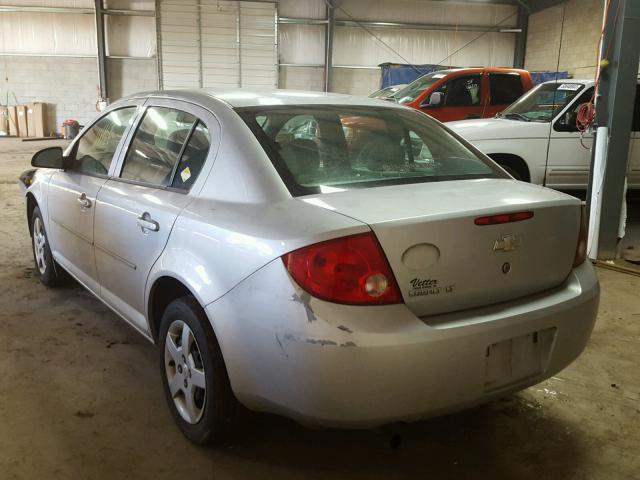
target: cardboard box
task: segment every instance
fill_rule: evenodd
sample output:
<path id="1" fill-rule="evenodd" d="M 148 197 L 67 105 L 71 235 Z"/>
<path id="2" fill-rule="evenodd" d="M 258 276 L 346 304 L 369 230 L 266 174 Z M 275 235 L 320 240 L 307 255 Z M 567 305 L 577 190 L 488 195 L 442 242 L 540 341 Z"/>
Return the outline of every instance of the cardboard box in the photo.
<path id="1" fill-rule="evenodd" d="M 27 119 L 26 110 L 27 112 L 26 106 L 22 105 L 15 106 L 17 113 L 18 135 L 20 137 L 27 137 L 28 135 Z"/>
<path id="2" fill-rule="evenodd" d="M 15 106 L 8 106 L 9 116 L 9 132 L 11 136 L 19 136 L 18 120 L 17 115 L 17 110 Z"/>
<path id="3" fill-rule="evenodd" d="M 36 102 L 27 105 L 27 121 L 28 137 L 44 137 L 46 129 L 45 127 L 46 115 L 46 103 Z"/>
<path id="4" fill-rule="evenodd" d="M 0 136 L 8 136 L 9 132 L 8 128 L 9 122 L 8 116 L 9 114 L 8 109 L 9 108 L 4 106 L 0 106 Z"/>

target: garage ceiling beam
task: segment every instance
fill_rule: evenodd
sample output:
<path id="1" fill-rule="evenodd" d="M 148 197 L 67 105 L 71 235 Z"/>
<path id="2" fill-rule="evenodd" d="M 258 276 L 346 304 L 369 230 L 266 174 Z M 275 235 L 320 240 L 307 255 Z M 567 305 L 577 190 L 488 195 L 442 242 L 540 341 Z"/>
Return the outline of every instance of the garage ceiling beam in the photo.
<path id="1" fill-rule="evenodd" d="M 47 13 L 70 14 L 82 14 L 93 15 L 96 11 L 92 8 L 60 7 L 15 6 L 7 5 L 0 5 L 0 12 L 5 13 Z M 107 15 L 122 16 L 155 16 L 155 11 L 151 10 L 138 10 L 116 9 L 103 9 L 103 13 Z"/>
<path id="2" fill-rule="evenodd" d="M 97 47 L 98 74 L 99 80 L 100 99 L 103 101 L 108 101 L 107 75 L 106 66 L 106 49 L 104 13 L 103 10 L 102 0 L 95 0 L 95 17 L 96 25 Z"/>
<path id="3" fill-rule="evenodd" d="M 5 13 L 50 13 L 73 14 L 94 14 L 94 9 L 90 8 L 62 7 L 48 7 L 26 6 L 18 6 L 2 5 L 0 8 L 0 12 Z"/>
<path id="4" fill-rule="evenodd" d="M 284 24 L 307 25 L 324 25 L 328 23 L 328 19 L 308 19 L 300 18 L 282 17 L 278 17 L 278 24 Z"/>
<path id="5" fill-rule="evenodd" d="M 334 38 L 335 16 L 335 9 L 332 2 L 328 1 L 326 9 L 325 45 L 324 80 L 324 91 L 327 92 L 331 91 L 332 82 L 333 58 L 333 44 Z"/>
<path id="6" fill-rule="evenodd" d="M 508 28 L 496 26 L 464 25 L 442 24 L 425 24 L 401 22 L 381 22 L 350 20 L 335 20 L 333 25 L 338 26 L 355 27 L 382 28 L 407 29 L 442 31 L 467 31 L 484 32 L 491 31 L 501 33 L 520 33 L 520 28 Z M 281 17 L 277 20 L 279 24 L 314 25 L 326 25 L 328 20 L 310 19 L 305 19 L 285 17 Z"/>
<path id="7" fill-rule="evenodd" d="M 526 49 L 527 33 L 529 14 L 525 7 L 518 7 L 517 22 L 517 29 L 520 30 L 516 35 L 514 51 L 514 60 L 513 64 L 514 68 L 524 68 Z"/>
<path id="8" fill-rule="evenodd" d="M 157 13 L 153 10 L 136 10 L 114 9 L 104 9 L 103 12 L 105 15 L 120 16 L 140 16 L 155 17 Z"/>

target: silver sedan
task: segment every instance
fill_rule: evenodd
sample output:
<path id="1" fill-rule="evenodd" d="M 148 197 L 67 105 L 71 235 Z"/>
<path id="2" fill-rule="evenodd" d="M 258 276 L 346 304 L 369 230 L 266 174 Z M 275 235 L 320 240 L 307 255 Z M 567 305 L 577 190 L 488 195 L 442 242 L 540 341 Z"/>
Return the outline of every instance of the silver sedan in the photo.
<path id="1" fill-rule="evenodd" d="M 583 350 L 594 326 L 600 290 L 592 265 L 585 261 L 585 233 L 580 201 L 568 195 L 516 181 L 483 154 L 435 120 L 419 112 L 379 100 L 313 92 L 167 91 L 136 95 L 117 102 L 87 126 L 64 152 L 56 147 L 38 151 L 31 163 L 39 169 L 22 176 L 36 267 L 45 286 L 55 286 L 69 274 L 158 347 L 162 381 L 170 410 L 183 433 L 196 444 L 224 441 L 234 434 L 245 409 L 283 414 L 306 424 L 348 427 L 364 427 L 423 418 L 465 408 L 535 384 L 568 366 Z"/>

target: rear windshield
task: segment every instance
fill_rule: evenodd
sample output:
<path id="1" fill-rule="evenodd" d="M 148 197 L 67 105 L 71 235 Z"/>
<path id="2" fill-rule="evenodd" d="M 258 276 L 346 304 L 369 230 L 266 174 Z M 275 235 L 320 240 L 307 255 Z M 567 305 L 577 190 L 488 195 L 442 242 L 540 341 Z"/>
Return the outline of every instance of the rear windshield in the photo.
<path id="1" fill-rule="evenodd" d="M 410 109 L 319 105 L 240 108 L 236 110 L 248 125 L 261 143 L 292 195 L 297 196 L 358 188 L 449 180 L 487 178 L 508 178 L 502 171 L 425 114 Z"/>

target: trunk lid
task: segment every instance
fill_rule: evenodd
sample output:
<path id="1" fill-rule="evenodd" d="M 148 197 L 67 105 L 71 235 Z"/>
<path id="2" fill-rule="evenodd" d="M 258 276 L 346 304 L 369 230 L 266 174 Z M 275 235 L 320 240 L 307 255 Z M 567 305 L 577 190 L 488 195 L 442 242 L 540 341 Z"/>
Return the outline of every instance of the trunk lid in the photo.
<path id="1" fill-rule="evenodd" d="M 332 210 L 368 224 L 376 235 L 387 257 L 407 306 L 419 317 L 497 303 L 536 293 L 559 285 L 565 280 L 572 268 L 580 227 L 580 201 L 574 197 L 544 188 L 507 179 L 482 179 L 427 183 L 354 190 L 302 197 L 301 201 Z M 533 217 L 522 221 L 493 225 L 475 225 L 474 220 L 479 217 L 524 211 L 533 212 Z"/>

